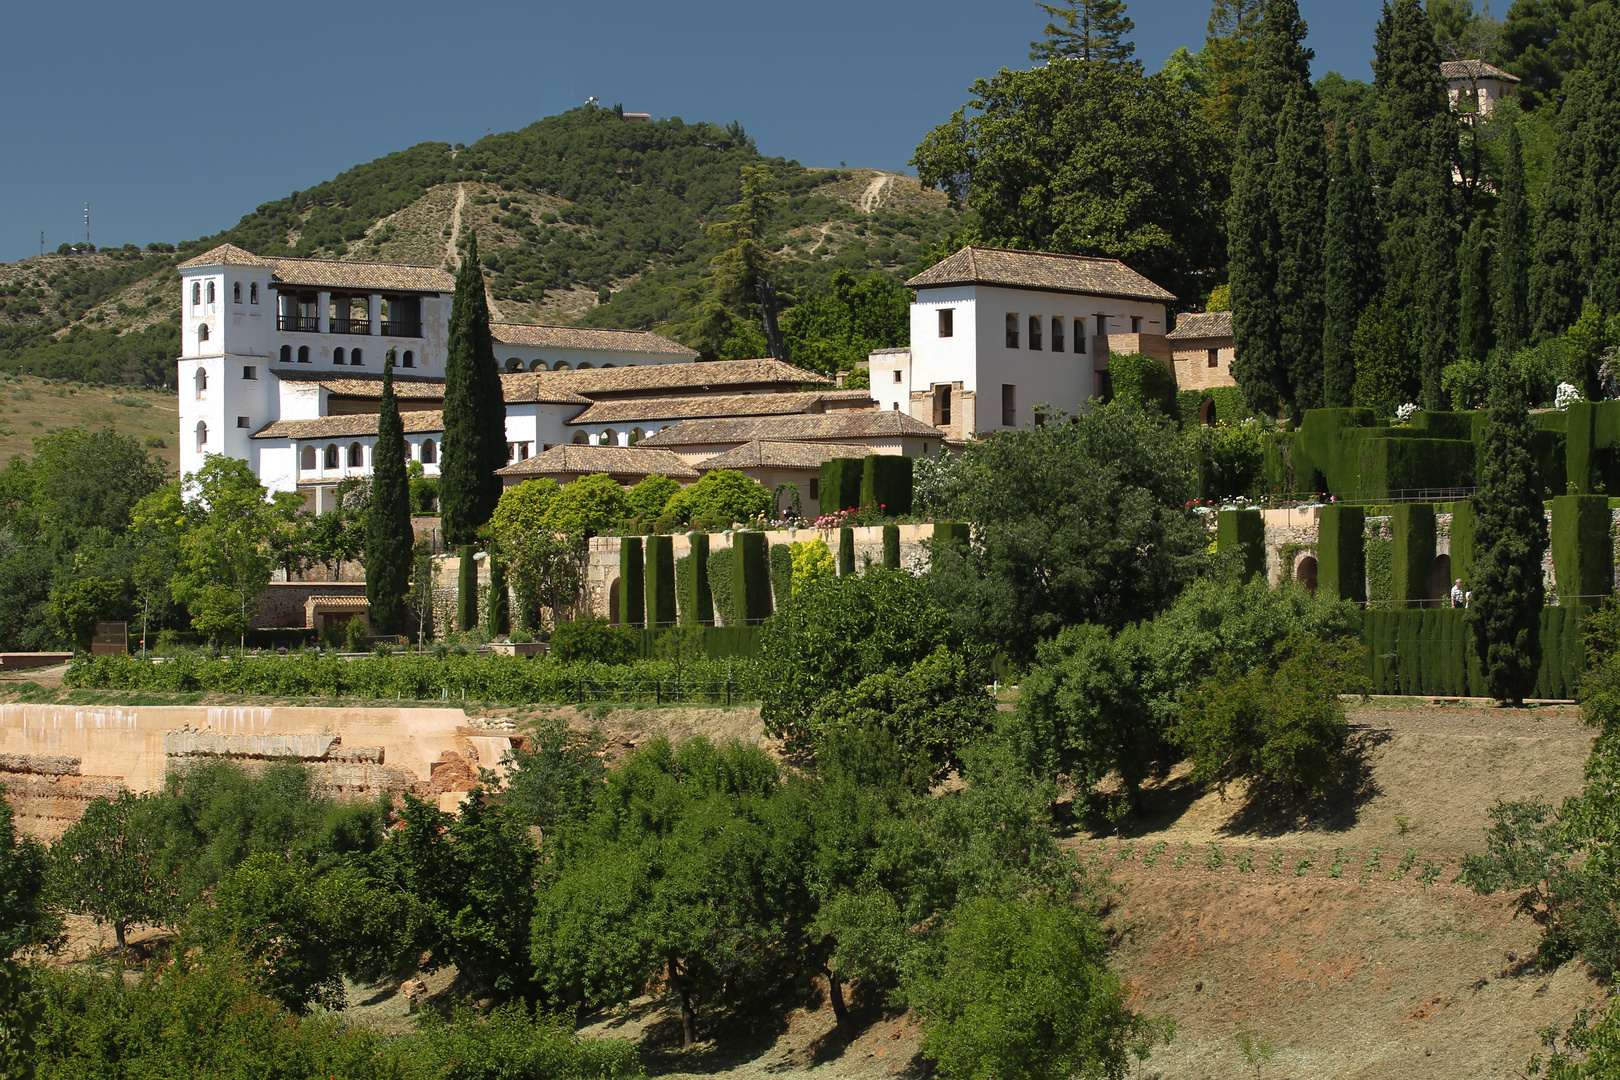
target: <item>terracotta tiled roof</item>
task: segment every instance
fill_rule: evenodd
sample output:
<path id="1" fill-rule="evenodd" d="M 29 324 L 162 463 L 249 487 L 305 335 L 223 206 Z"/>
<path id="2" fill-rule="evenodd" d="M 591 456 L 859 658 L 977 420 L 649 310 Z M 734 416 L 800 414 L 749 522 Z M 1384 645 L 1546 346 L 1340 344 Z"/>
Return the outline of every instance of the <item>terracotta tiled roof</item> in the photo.
<path id="1" fill-rule="evenodd" d="M 700 474 L 677 455 L 667 450 L 572 444 L 562 444 L 496 471 L 502 477 L 532 477 L 605 473 L 612 476 L 642 476 L 658 474 L 675 479 L 696 479 Z"/>
<path id="2" fill-rule="evenodd" d="M 225 244 L 181 263 L 180 269 L 218 265 L 250 265 L 271 268 L 276 283 L 320 288 L 444 293 L 453 292 L 454 280 L 452 275 L 436 267 L 413 265 L 259 256 L 230 244 Z"/>
<path id="3" fill-rule="evenodd" d="M 1165 336 L 1170 340 L 1182 340 L 1232 337 L 1232 312 L 1185 313 L 1178 316 L 1176 329 Z"/>
<path id="4" fill-rule="evenodd" d="M 369 601 L 365 596 L 343 595 L 312 595 L 306 601 L 306 607 L 316 607 L 330 609 L 369 610 Z"/>
<path id="5" fill-rule="evenodd" d="M 1175 296 L 1115 259 L 968 246 L 907 281 L 907 285 L 914 288 L 970 284 L 997 285 L 1151 301 L 1173 301 Z"/>
<path id="6" fill-rule="evenodd" d="M 863 457 L 871 453 L 871 447 L 860 444 L 752 441 L 695 464 L 695 468 L 702 472 L 724 469 L 741 469 L 767 467 L 788 468 L 817 468 L 828 460 L 840 457 Z"/>
<path id="7" fill-rule="evenodd" d="M 504 375 L 503 380 L 535 379 L 539 385 L 595 398 L 616 395 L 671 396 L 684 392 L 699 392 L 758 387 L 796 390 L 808 386 L 833 388 L 833 381 L 816 373 L 771 359 L 656 364 L 555 372 L 533 372 Z"/>
<path id="8" fill-rule="evenodd" d="M 686 446 L 714 443 L 762 441 L 835 441 L 859 438 L 926 437 L 944 439 L 944 432 L 898 411 L 862 410 L 841 410 L 819 414 L 751 418 L 686 420 L 664 428 L 638 445 L 647 447 Z"/>
<path id="9" fill-rule="evenodd" d="M 504 401 L 512 403 L 530 403 L 590 405 L 590 399 L 574 392 L 558 382 L 540 373 L 521 372 L 500 375 Z"/>
<path id="10" fill-rule="evenodd" d="M 701 418 L 737 417 L 821 412 L 828 402 L 860 401 L 873 402 L 867 391 L 812 391 L 808 392 L 613 399 L 597 402 L 568 422 L 574 424 L 649 422 Z"/>
<path id="11" fill-rule="evenodd" d="M 1440 66 L 1443 77 L 1448 80 L 1459 79 L 1495 79 L 1507 82 L 1517 83 L 1521 81 L 1518 77 L 1481 60 L 1472 59 L 1442 62 Z"/>
<path id="12" fill-rule="evenodd" d="M 374 413 L 329 416 L 311 419 L 274 421 L 251 436 L 256 439 L 309 439 L 372 436 L 377 434 L 379 417 Z M 410 411 L 400 413 L 404 432 L 410 434 L 439 432 L 443 430 L 442 411 Z"/>
<path id="13" fill-rule="evenodd" d="M 301 370 L 276 369 L 275 374 L 281 381 L 290 382 L 315 383 L 327 389 L 329 393 L 349 397 L 381 398 L 381 375 L 350 375 L 331 377 L 307 369 Z M 444 380 L 427 377 L 414 377 L 397 374 L 393 377 L 395 394 L 400 400 L 441 400 L 444 396 Z"/>
<path id="14" fill-rule="evenodd" d="M 616 351 L 697 358 L 697 352 L 672 340 L 649 331 L 590 328 L 491 322 L 491 332 L 497 344 L 531 346 L 564 349 Z"/>

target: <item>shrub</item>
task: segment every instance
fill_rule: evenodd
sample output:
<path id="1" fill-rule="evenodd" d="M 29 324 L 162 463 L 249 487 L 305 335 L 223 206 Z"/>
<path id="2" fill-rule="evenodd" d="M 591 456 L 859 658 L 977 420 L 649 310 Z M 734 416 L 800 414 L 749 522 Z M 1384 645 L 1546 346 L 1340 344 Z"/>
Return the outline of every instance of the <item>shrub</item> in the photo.
<path id="1" fill-rule="evenodd" d="M 707 580 L 712 603 L 713 614 L 723 625 L 736 626 L 739 620 L 734 595 L 732 567 L 734 548 L 726 547 L 710 551 L 707 560 Z"/>
<path id="2" fill-rule="evenodd" d="M 591 536 L 615 529 L 630 514 L 630 504 L 622 486 L 605 474 L 595 474 L 570 482 L 559 491 L 544 514 L 544 527 L 564 534 Z"/>
<path id="3" fill-rule="evenodd" d="M 770 545 L 769 554 L 770 574 L 774 604 L 778 608 L 788 602 L 792 591 L 794 563 L 793 556 L 790 546 L 785 544 Z"/>
<path id="4" fill-rule="evenodd" d="M 551 654 L 563 662 L 587 661 L 605 664 L 625 664 L 635 659 L 637 652 L 635 637 L 628 628 L 612 626 L 604 619 L 596 617 L 585 617 L 558 625 L 550 637 Z"/>
<path id="5" fill-rule="evenodd" d="M 1114 398 L 1144 410 L 1150 405 L 1154 405 L 1163 416 L 1173 418 L 1178 416 L 1175 377 L 1168 367 L 1161 362 L 1138 353 L 1132 353 L 1108 357 L 1108 367 Z"/>
<path id="6" fill-rule="evenodd" d="M 632 488 L 627 495 L 631 516 L 644 522 L 652 522 L 665 514 L 668 503 L 682 489 L 677 481 L 658 474 L 650 474 Z"/>
<path id="7" fill-rule="evenodd" d="M 794 541 L 789 546 L 792 563 L 792 590 L 795 594 L 817 581 L 836 576 L 836 568 L 832 554 L 824 540 L 818 539 L 808 541 Z"/>
<path id="8" fill-rule="evenodd" d="M 775 515 L 775 500 L 770 491 L 758 482 L 734 470 L 714 470 L 670 498 L 664 512 L 672 515 L 684 524 L 711 524 L 723 528 L 748 521 L 758 515 Z"/>

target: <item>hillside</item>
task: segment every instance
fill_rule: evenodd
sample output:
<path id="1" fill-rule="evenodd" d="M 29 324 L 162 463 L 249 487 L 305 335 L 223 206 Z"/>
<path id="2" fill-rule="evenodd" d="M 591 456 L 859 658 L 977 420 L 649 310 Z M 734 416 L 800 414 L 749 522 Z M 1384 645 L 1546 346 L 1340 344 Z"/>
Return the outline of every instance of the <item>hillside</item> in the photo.
<path id="1" fill-rule="evenodd" d="M 132 386 L 65 386 L 31 376 L 0 376 L 0 465 L 17 456 L 32 457 L 33 439 L 61 427 L 111 428 L 140 442 L 151 457 L 162 460 L 171 472 L 178 473 L 178 423 L 177 400 L 173 393 Z"/>
<path id="2" fill-rule="evenodd" d="M 428 142 L 355 167 L 328 181 L 257 208 L 228 230 L 165 250 L 114 249 L 90 254 L 51 254 L 0 266 L 0 369 L 103 383 L 164 385 L 177 347 L 178 294 L 175 262 L 225 241 L 261 253 L 453 266 L 466 231 L 476 232 L 493 309 L 499 320 L 642 328 L 662 327 L 682 316 L 714 247 L 703 232 L 737 198 L 739 170 L 745 165 L 771 163 L 781 189 L 770 224 L 795 289 L 815 288 L 841 269 L 900 274 L 962 219 L 946 198 L 912 178 L 862 169 L 809 169 L 791 160 L 763 158 L 741 128 L 670 119 L 628 124 L 613 110 L 580 108 L 465 146 Z"/>

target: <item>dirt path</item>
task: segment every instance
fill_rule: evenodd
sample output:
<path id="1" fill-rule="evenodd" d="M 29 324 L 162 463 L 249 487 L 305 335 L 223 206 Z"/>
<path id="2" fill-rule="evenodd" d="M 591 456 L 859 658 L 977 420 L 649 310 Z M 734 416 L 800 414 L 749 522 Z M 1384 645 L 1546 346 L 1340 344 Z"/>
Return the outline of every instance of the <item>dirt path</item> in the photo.
<path id="1" fill-rule="evenodd" d="M 870 214 L 878 203 L 880 197 L 893 178 L 886 174 L 879 174 L 872 179 L 867 188 L 860 197 L 860 208 L 865 213 Z"/>
<path id="2" fill-rule="evenodd" d="M 457 241 L 461 227 L 462 213 L 466 198 L 465 184 L 458 183 L 456 201 L 452 211 L 450 226 L 450 235 L 446 241 L 446 250 L 445 257 L 448 264 L 459 268 L 460 262 L 457 246 Z"/>

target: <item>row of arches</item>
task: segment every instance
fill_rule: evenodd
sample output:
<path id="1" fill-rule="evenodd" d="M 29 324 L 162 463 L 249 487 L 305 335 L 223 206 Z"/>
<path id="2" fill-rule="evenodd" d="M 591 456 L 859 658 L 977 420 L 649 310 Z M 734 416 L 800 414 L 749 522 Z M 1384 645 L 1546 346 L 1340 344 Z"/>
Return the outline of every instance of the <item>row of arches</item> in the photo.
<path id="1" fill-rule="evenodd" d="M 192 303 L 194 308 L 202 305 L 204 293 L 204 282 L 194 282 L 192 288 Z M 206 284 L 206 302 L 211 305 L 216 303 L 216 283 L 210 280 Z M 243 301 L 242 282 L 236 280 L 233 284 L 233 303 L 240 305 Z M 255 305 L 259 303 L 258 282 L 250 282 L 248 291 L 250 304 Z"/>
<path id="2" fill-rule="evenodd" d="M 637 427 L 631 429 L 624 437 L 625 441 L 621 443 L 619 433 L 613 429 L 606 429 L 594 436 L 585 430 L 577 430 L 571 441 L 576 445 L 625 446 L 634 446 L 654 432 L 649 432 Z"/>
<path id="3" fill-rule="evenodd" d="M 505 373 L 519 373 L 525 371 L 546 371 L 591 370 L 597 366 L 587 361 L 572 366 L 568 361 L 559 360 L 549 366 L 543 359 L 536 359 L 527 363 L 517 357 L 510 357 L 504 363 Z M 612 363 L 604 363 L 599 366 L 603 369 L 610 369 L 617 366 Z"/>
<path id="4" fill-rule="evenodd" d="M 315 445 L 305 445 L 301 450 L 299 463 L 301 471 L 314 471 L 317 467 L 317 459 L 321 461 L 321 467 L 328 470 L 339 469 L 344 462 L 350 468 L 363 468 L 365 464 L 365 445 L 357 441 L 351 443 L 345 451 L 337 444 L 328 444 L 319 455 Z M 434 440 L 428 439 L 421 444 L 420 459 L 423 464 L 437 464 L 437 446 Z M 407 443 L 407 458 L 410 447 Z"/>
<path id="5" fill-rule="evenodd" d="M 344 347 L 338 347 L 333 350 L 333 366 L 364 366 L 363 351 L 357 347 L 349 349 L 346 355 Z M 310 347 L 306 345 L 298 347 L 295 354 L 293 346 L 284 344 L 279 350 L 279 361 L 284 364 L 298 363 L 306 364 L 311 362 Z M 414 350 L 405 350 L 399 358 L 401 368 L 414 368 Z M 206 341 L 206 332 L 201 338 Z"/>

